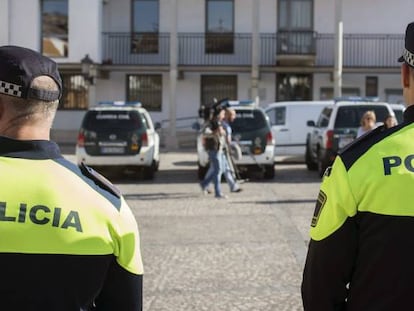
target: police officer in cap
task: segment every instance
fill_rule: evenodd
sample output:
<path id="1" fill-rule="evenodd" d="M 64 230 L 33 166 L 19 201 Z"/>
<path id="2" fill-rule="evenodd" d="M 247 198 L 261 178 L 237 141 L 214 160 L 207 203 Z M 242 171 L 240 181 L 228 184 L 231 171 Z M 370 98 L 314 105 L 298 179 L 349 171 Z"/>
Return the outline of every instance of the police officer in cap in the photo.
<path id="1" fill-rule="evenodd" d="M 33 50 L 16 46 L 1 46 L 0 51 L 0 262 L 1 271 L 0 294 L 0 310 L 66 311 L 93 310 L 142 310 L 142 281 L 143 271 L 138 228 L 131 210 L 118 190 L 104 178 L 86 166 L 77 167 L 61 155 L 58 145 L 50 140 L 50 130 L 62 92 L 62 82 L 55 62 Z"/>
<path id="2" fill-rule="evenodd" d="M 303 274 L 302 295 L 304 311 L 312 311 L 344 310 L 351 311 L 384 310 L 388 311 L 403 310 L 414 310 L 413 294 L 414 290 L 414 171 L 414 23 L 410 23 L 406 29 L 404 53 L 399 59 L 401 63 L 401 80 L 405 102 L 407 107 L 404 113 L 404 122 L 389 129 L 378 128 L 356 141 L 338 155 L 333 164 L 332 168 L 328 168 L 324 175 L 311 224 L 310 234 L 311 238 Z"/>

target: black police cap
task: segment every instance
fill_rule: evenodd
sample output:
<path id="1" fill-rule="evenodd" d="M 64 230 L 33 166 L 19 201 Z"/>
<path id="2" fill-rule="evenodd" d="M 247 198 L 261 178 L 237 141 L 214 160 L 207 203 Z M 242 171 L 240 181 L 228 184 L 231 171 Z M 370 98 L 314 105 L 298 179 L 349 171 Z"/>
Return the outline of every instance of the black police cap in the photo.
<path id="1" fill-rule="evenodd" d="M 414 22 L 411 23 L 407 25 L 405 36 L 405 46 L 404 48 L 403 55 L 399 57 L 398 61 L 400 62 L 404 62 L 411 66 L 412 67 L 414 67 Z"/>
<path id="2" fill-rule="evenodd" d="M 52 60 L 31 49 L 15 46 L 0 46 L 0 93 L 26 99 L 32 98 L 47 101 L 52 101 L 60 99 L 62 94 L 62 81 L 56 63 Z M 38 90 L 30 87 L 33 79 L 39 76 L 48 76 L 56 82 L 60 91 Z"/>

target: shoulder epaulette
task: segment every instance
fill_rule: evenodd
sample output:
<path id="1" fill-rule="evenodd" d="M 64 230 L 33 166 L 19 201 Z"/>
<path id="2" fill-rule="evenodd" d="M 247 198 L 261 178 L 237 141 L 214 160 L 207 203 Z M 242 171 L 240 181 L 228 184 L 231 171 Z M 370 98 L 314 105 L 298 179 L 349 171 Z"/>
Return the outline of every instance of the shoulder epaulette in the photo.
<path id="1" fill-rule="evenodd" d="M 81 163 L 79 167 L 83 175 L 84 175 L 94 181 L 95 184 L 99 187 L 109 192 L 118 198 L 121 198 L 121 193 L 119 189 L 103 176 L 90 167 L 83 163 Z"/>

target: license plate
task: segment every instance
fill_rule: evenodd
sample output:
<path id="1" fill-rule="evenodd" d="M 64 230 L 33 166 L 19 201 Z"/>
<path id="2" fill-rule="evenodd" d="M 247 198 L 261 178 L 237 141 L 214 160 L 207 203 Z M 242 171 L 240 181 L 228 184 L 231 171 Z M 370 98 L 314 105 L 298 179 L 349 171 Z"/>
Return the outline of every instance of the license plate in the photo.
<path id="1" fill-rule="evenodd" d="M 250 152 L 250 146 L 248 145 L 244 145 L 240 146 L 240 148 L 243 154 L 249 154 Z"/>
<path id="2" fill-rule="evenodd" d="M 338 146 L 339 148 L 343 148 L 344 147 L 350 143 L 354 140 L 352 137 L 343 137 L 339 139 Z"/>
<path id="3" fill-rule="evenodd" d="M 123 154 L 124 152 L 124 148 L 122 147 L 101 147 L 101 153 L 104 154 Z"/>

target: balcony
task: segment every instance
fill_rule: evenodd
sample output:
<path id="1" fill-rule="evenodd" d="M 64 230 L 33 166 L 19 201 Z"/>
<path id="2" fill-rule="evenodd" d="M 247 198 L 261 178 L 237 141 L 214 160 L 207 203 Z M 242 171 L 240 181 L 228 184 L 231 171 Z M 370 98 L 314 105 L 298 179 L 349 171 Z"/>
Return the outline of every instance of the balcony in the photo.
<path id="1" fill-rule="evenodd" d="M 334 66 L 335 34 L 320 34 L 313 32 L 279 32 L 277 33 L 260 33 L 260 59 L 259 63 L 261 67 L 294 66 L 303 66 L 323 68 L 329 68 Z M 248 33 L 215 34 L 201 33 L 178 33 L 178 66 L 185 67 L 201 67 L 205 66 L 222 67 L 250 67 L 252 63 L 252 35 Z M 170 61 L 170 33 L 110 33 L 103 33 L 103 64 L 107 65 L 128 66 L 160 66 L 168 68 Z M 345 34 L 343 40 L 343 68 L 396 68 L 400 66 L 396 60 L 401 54 L 403 47 L 403 35 L 397 34 Z"/>
<path id="2" fill-rule="evenodd" d="M 312 31 L 279 31 L 276 36 L 277 46 L 276 62 L 278 65 L 295 66 L 314 66 L 316 59 L 316 33 Z"/>

